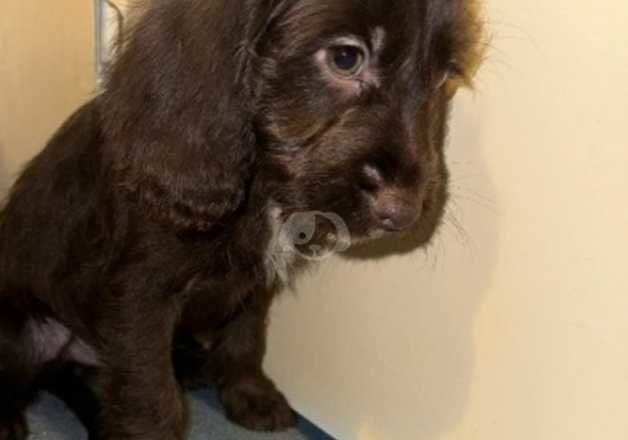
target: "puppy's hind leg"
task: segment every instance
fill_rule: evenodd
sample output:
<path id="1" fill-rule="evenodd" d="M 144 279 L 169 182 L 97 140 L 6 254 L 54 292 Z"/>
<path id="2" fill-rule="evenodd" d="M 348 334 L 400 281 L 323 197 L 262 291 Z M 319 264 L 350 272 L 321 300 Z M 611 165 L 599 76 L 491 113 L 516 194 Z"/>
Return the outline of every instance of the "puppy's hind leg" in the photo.
<path id="1" fill-rule="evenodd" d="M 33 351 L 25 345 L 28 331 L 28 323 L 27 319 L 4 305 L 0 303 L 0 440 L 25 440 L 28 434 L 28 430 L 24 417 L 25 408 L 35 399 L 37 393 L 36 382 L 39 368 L 33 356 Z"/>

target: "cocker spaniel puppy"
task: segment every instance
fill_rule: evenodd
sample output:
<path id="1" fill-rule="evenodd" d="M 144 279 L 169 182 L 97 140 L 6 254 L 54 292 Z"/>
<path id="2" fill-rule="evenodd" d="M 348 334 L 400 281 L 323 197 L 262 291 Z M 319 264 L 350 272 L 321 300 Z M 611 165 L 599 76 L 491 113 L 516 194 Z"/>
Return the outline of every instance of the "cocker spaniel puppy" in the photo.
<path id="1" fill-rule="evenodd" d="M 468 82 L 478 56 L 479 25 L 473 0 L 184 0 L 150 0 L 122 45 L 102 92 L 74 114 L 19 176 L 0 214 L 0 440 L 25 439 L 24 411 L 42 386 L 68 364 L 89 368 L 89 385 L 98 402 L 98 437 L 105 439 L 184 439 L 186 415 L 182 387 L 215 384 L 229 419 L 253 430 L 282 430 L 296 421 L 287 401 L 262 370 L 268 310 L 274 296 L 307 260 L 293 244 L 306 235 L 315 250 L 351 240 L 359 242 L 410 230 L 435 231 L 444 206 L 447 177 L 443 151 L 449 103 L 458 85 Z M 298 216 L 310 219 L 308 235 L 300 231 Z"/>

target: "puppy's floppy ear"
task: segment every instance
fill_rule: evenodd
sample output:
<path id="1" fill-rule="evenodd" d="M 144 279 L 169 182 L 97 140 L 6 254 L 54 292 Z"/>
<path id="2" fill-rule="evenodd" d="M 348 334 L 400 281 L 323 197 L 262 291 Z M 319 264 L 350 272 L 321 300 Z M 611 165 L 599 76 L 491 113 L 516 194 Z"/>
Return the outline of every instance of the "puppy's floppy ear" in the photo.
<path id="1" fill-rule="evenodd" d="M 184 2 L 169 0 L 152 0 L 132 26 L 109 73 L 103 94 L 98 98 L 105 140 L 105 156 L 112 167 L 116 182 L 133 196 L 150 215 L 181 230 L 207 230 L 239 207 L 245 197 L 247 185 L 255 158 L 256 141 L 252 121 L 256 106 L 256 85 L 255 52 L 257 43 L 263 36 L 281 5 L 282 0 L 191 0 Z"/>
<path id="2" fill-rule="evenodd" d="M 447 94 L 452 96 L 459 87 L 473 87 L 473 79 L 481 63 L 488 44 L 487 37 L 484 32 L 481 7 L 478 0 L 441 0 L 443 1 L 430 3 L 432 28 L 437 34 L 430 37 L 434 45 L 431 49 L 435 58 L 435 62 L 441 71 L 446 70 L 450 75 L 445 87 Z"/>

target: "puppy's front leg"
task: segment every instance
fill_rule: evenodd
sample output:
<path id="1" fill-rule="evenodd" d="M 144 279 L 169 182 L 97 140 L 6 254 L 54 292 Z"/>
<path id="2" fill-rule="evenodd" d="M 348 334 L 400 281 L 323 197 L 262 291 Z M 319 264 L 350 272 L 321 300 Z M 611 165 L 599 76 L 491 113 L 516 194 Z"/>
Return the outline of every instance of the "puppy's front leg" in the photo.
<path id="1" fill-rule="evenodd" d="M 268 304 L 258 305 L 253 304 L 246 307 L 224 328 L 219 337 L 212 361 L 212 368 L 216 370 L 221 401 L 228 417 L 233 421 L 251 430 L 258 431 L 275 431 L 284 430 L 295 425 L 296 421 L 295 416 L 286 399 L 262 370 L 262 364 L 266 346 L 266 335 Z"/>
<path id="2" fill-rule="evenodd" d="M 121 302 L 119 306 L 108 310 L 107 323 L 101 335 L 104 365 L 97 374 L 94 390 L 102 405 L 99 423 L 101 439 L 109 440 L 183 440 L 185 432 L 185 407 L 180 388 L 175 378 L 172 360 L 172 340 L 177 317 L 175 304 L 166 304 L 167 300 L 161 300 Z"/>

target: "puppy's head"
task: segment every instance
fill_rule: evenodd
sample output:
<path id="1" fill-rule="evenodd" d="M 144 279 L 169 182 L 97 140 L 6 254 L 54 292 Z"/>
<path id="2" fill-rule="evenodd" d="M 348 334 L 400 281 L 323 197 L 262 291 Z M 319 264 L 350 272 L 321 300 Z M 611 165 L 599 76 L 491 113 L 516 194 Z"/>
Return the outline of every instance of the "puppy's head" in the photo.
<path id="1" fill-rule="evenodd" d="M 259 104 L 255 124 L 262 150 L 259 157 L 263 171 L 274 184 L 272 195 L 287 214 L 302 211 L 333 212 L 345 221 L 353 238 L 376 238 L 388 232 L 404 231 L 417 226 L 429 235 L 438 224 L 446 197 L 447 174 L 443 152 L 449 103 L 458 84 L 467 82 L 475 66 L 479 28 L 473 4 L 467 0 L 432 0 L 397 2 L 381 0 L 299 0 L 284 3 L 258 48 Z"/>
<path id="2" fill-rule="evenodd" d="M 473 0 L 429 0 L 392 2 L 385 0 L 194 0 L 182 3 L 172 0 L 152 0 L 130 33 L 110 74 L 101 101 L 104 136 L 108 141 L 105 153 L 113 163 L 117 179 L 145 209 L 140 211 L 178 229 L 209 230 L 242 208 L 254 178 L 261 193 L 280 206 L 284 216 L 306 211 L 332 212 L 345 222 L 353 238 L 377 237 L 388 231 L 403 231 L 417 224 L 429 232 L 438 222 L 446 194 L 447 173 L 442 156 L 449 102 L 458 84 L 468 81 L 478 57 L 479 28 Z"/>

